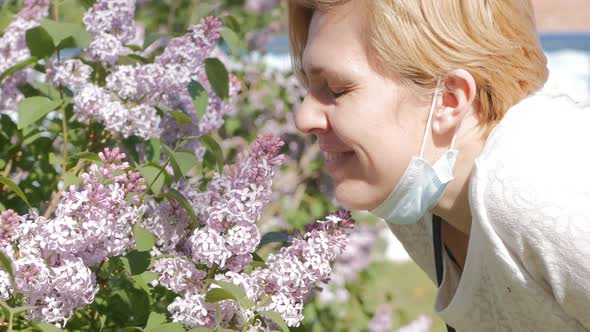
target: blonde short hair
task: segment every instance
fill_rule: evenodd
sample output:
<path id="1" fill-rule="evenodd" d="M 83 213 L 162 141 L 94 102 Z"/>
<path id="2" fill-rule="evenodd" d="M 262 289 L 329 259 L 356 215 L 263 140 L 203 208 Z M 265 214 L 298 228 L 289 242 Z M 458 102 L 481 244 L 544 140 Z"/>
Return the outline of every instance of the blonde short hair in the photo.
<path id="1" fill-rule="evenodd" d="M 466 69 L 474 76 L 477 86 L 477 94 L 475 100 L 479 109 L 478 118 L 489 130 L 500 121 L 508 109 L 543 86 L 548 76 L 547 61 L 541 47 L 535 23 L 533 8 L 530 0 L 353 0 L 362 2 L 366 11 L 365 35 L 370 56 L 377 67 L 385 74 L 398 79 L 405 85 L 420 93 L 432 93 L 438 77 L 444 78 L 447 71 L 460 68 Z M 304 78 L 301 68 L 303 51 L 306 44 L 310 21 L 315 10 L 328 10 L 332 7 L 342 5 L 351 0 L 289 0 L 289 33 L 293 66 L 298 77 Z"/>

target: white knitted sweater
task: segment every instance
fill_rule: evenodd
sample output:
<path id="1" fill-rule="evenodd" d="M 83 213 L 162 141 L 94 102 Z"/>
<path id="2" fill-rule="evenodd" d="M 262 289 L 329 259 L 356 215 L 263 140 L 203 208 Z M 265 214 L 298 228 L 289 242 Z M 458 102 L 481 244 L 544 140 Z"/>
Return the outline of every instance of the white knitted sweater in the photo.
<path id="1" fill-rule="evenodd" d="M 466 261 L 462 275 L 447 253 L 443 252 L 444 278 L 435 300 L 435 310 L 450 325 L 458 331 L 559 331 L 590 331 L 590 107 L 577 105 L 567 97 L 539 93 L 524 100 L 510 109 L 488 138 L 480 155 L 476 160 L 469 187 L 469 200 L 473 217 Z M 417 264 L 435 281 L 431 220 L 433 215 L 429 214 L 415 225 L 390 225 L 391 229 Z"/>

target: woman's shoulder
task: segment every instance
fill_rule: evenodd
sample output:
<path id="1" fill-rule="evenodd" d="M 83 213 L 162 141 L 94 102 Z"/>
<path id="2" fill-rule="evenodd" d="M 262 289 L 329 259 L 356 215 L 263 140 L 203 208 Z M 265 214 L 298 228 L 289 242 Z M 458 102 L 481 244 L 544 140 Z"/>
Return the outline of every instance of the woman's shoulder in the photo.
<path id="1" fill-rule="evenodd" d="M 488 138 L 480 155 L 476 160 L 470 184 L 470 199 L 475 200 L 485 200 L 484 204 L 491 208 L 510 210 L 528 207 L 527 210 L 542 210 L 548 206 L 563 207 L 581 204 L 586 199 L 586 207 L 590 198 L 590 173 L 587 168 L 590 163 L 590 131 L 587 127 L 590 123 L 590 107 L 575 102 L 565 95 L 555 95 L 544 92 L 530 96 L 511 108 L 503 119 L 494 129 Z"/>
<path id="2" fill-rule="evenodd" d="M 517 163 L 529 166 L 550 159 L 554 161 L 556 157 L 563 156 L 571 161 L 583 156 L 590 146 L 590 131 L 588 127 L 590 119 L 590 104 L 577 103 L 567 95 L 561 94 L 552 94 L 548 92 L 539 92 L 524 99 L 509 109 L 505 116 L 492 131 L 486 141 L 481 153 L 476 160 L 476 163 L 490 165 L 499 161 Z M 537 167 L 544 167 L 540 163 Z M 572 152 L 570 156 L 565 155 Z"/>

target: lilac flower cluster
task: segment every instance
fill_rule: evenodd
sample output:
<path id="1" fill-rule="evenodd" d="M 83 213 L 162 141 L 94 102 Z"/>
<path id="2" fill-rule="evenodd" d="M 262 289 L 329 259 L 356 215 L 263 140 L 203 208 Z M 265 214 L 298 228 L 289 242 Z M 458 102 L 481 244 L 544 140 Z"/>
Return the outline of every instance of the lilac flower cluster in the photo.
<path id="1" fill-rule="evenodd" d="M 26 30 L 38 26 L 41 19 L 48 15 L 49 6 L 50 0 L 25 0 L 23 9 L 16 15 L 11 23 L 6 28 L 0 38 L 0 73 L 32 56 L 26 45 L 25 34 Z M 18 104 L 24 97 L 18 88 L 26 82 L 29 73 L 32 69 L 24 69 L 16 72 L 4 79 L 0 84 L 0 111 L 16 111 Z"/>
<path id="2" fill-rule="evenodd" d="M 267 260 L 268 268 L 258 268 L 249 275 L 242 272 L 252 262 L 252 254 L 260 242 L 261 236 L 256 224 L 271 196 L 272 179 L 276 170 L 283 162 L 283 155 L 277 155 L 283 144 L 276 136 L 260 136 L 251 146 L 251 154 L 241 153 L 234 165 L 225 167 L 225 175 L 218 174 L 208 185 L 208 189 L 205 193 L 191 188 L 182 189 L 202 222 L 201 227 L 193 231 L 189 238 L 185 239 L 191 228 L 188 216 L 172 203 L 152 204 L 144 217 L 144 226 L 156 236 L 158 248 L 153 254 L 172 254 L 178 257 L 157 259 L 152 270 L 159 275 L 153 285 L 159 284 L 173 291 L 179 295 L 168 308 L 174 321 L 180 322 L 189 327 L 214 326 L 216 305 L 205 302 L 202 280 L 206 277 L 206 273 L 196 268 L 194 264 L 201 264 L 217 272 L 215 279 L 231 282 L 245 288 L 249 298 L 257 303 L 260 310 L 274 310 L 280 313 L 290 326 L 297 326 L 302 318 L 303 299 L 312 291 L 314 284 L 327 279 L 330 272 L 330 264 L 343 249 L 347 242 L 348 230 L 354 224 L 349 213 L 341 212 L 331 215 L 326 220 L 309 225 L 303 238 L 291 238 L 291 245 Z M 223 326 L 252 324 L 253 312 L 249 310 L 242 310 L 234 301 L 221 301 Z"/>
<path id="3" fill-rule="evenodd" d="M 104 87 L 92 84 L 87 81 L 87 68 L 77 63 L 77 70 L 61 70 L 71 75 L 63 79 L 57 74 L 53 81 L 79 91 L 74 100 L 76 117 L 83 122 L 98 121 L 104 124 L 107 130 L 121 134 L 125 137 L 136 135 L 144 138 L 161 137 L 166 144 L 175 145 L 181 132 L 184 136 L 199 136 L 221 127 L 223 115 L 235 112 L 237 96 L 241 88 L 239 81 L 235 76 L 230 75 L 229 99 L 227 101 L 217 96 L 211 88 L 205 73 L 204 64 L 205 59 L 212 55 L 221 32 L 221 21 L 214 17 L 207 17 L 201 20 L 200 24 L 192 26 L 186 34 L 171 40 L 160 55 L 156 57 L 153 63 L 129 65 L 116 65 L 118 58 L 128 52 L 123 49 L 123 44 L 131 40 L 136 32 L 133 24 L 134 0 L 100 0 L 84 15 L 84 21 L 88 30 L 92 34 L 94 39 L 86 53 L 91 61 L 97 61 L 107 64 L 110 69 Z M 197 119 L 197 114 L 187 87 L 191 81 L 199 82 L 206 89 L 209 98 L 206 112 L 201 119 Z M 192 123 L 180 127 L 172 115 L 165 112 L 163 120 L 155 109 L 159 107 L 165 109 L 179 109 L 192 118 Z M 205 153 L 197 141 L 191 141 L 180 147 L 193 149 L 199 158 Z"/>
<path id="4" fill-rule="evenodd" d="M 192 204 L 199 218 L 203 223 L 203 227 L 191 233 L 189 227 L 190 223 L 188 215 L 172 203 L 151 204 L 144 217 L 144 226 L 158 237 L 158 250 L 163 253 L 184 254 L 199 262 L 212 267 L 215 263 L 218 267 L 240 272 L 252 261 L 252 253 L 260 240 L 260 233 L 255 223 L 260 217 L 263 208 L 268 202 L 271 196 L 272 179 L 276 170 L 283 161 L 284 157 L 277 154 L 283 143 L 278 137 L 270 136 L 260 137 L 252 144 L 250 154 L 243 153 L 238 156 L 236 164 L 225 167 L 225 174 L 217 174 L 208 185 L 208 190 L 204 192 L 189 187 L 182 190 Z"/>
<path id="5" fill-rule="evenodd" d="M 369 323 L 368 328 L 369 332 L 388 332 L 392 330 L 393 321 L 392 314 L 392 309 L 390 305 L 385 304 L 381 304 L 377 309 L 373 317 Z"/>
<path id="6" fill-rule="evenodd" d="M 105 260 L 109 257 L 121 255 L 134 246 L 132 227 L 138 219 L 142 209 L 139 205 L 139 196 L 145 189 L 144 180 L 138 173 L 128 170 L 129 164 L 122 161 L 125 155 L 116 148 L 112 150 L 107 149 L 99 155 L 103 166 L 92 165 L 89 171 L 82 174 L 83 183 L 80 189 L 72 185 L 62 196 L 53 218 L 49 219 L 33 214 L 26 218 L 18 216 L 12 211 L 5 211 L 0 216 L 2 223 L 2 250 L 12 261 L 14 268 L 14 279 L 17 290 L 23 295 L 24 304 L 36 306 L 28 314 L 29 319 L 50 322 L 60 325 L 64 325 L 76 308 L 91 303 L 98 289 L 95 278 L 89 267 Z M 6 279 L 6 273 L 0 273 L 0 299 L 13 292 Z"/>
<path id="7" fill-rule="evenodd" d="M 92 60 L 110 64 L 114 64 L 118 60 L 119 56 L 124 55 L 129 51 L 125 49 L 125 44 L 134 39 L 136 33 L 134 22 L 135 0 L 99 0 L 84 14 L 83 21 L 87 30 L 92 36 L 92 40 L 86 51 Z"/>
<path id="8" fill-rule="evenodd" d="M 346 303 L 349 298 L 349 293 L 345 286 L 346 282 L 353 282 L 357 279 L 359 272 L 367 268 L 372 262 L 372 254 L 378 238 L 378 229 L 374 226 L 363 224 L 356 227 L 349 237 L 349 243 L 345 251 L 336 260 L 333 265 L 333 276 L 320 293 L 318 297 L 318 301 L 325 304 L 330 303 Z"/>
<path id="9" fill-rule="evenodd" d="M 289 326 L 298 326 L 303 318 L 303 304 L 318 283 L 326 281 L 330 273 L 330 263 L 346 246 L 348 234 L 354 223 L 348 211 L 339 211 L 330 215 L 323 221 L 318 221 L 305 227 L 307 231 L 301 238 L 291 237 L 289 246 L 282 248 L 278 254 L 268 256 L 267 268 L 257 268 L 249 274 L 231 271 L 220 271 L 215 276 L 216 280 L 230 282 L 244 289 L 248 298 L 254 302 L 258 311 L 272 310 L 278 312 Z M 154 271 L 158 273 L 158 282 L 163 286 L 181 295 L 173 301 L 168 308 L 173 319 L 190 328 L 200 326 L 213 327 L 215 323 L 216 305 L 206 302 L 202 289 L 203 285 L 200 281 L 206 276 L 205 272 L 196 269 L 193 262 L 189 262 L 181 258 L 164 258 L 155 262 Z M 236 328 L 246 324 L 249 331 L 270 331 L 273 323 L 269 321 L 263 323 L 255 319 L 254 311 L 240 308 L 236 302 L 229 300 L 220 301 L 222 321 L 221 325 L 226 328 Z"/>

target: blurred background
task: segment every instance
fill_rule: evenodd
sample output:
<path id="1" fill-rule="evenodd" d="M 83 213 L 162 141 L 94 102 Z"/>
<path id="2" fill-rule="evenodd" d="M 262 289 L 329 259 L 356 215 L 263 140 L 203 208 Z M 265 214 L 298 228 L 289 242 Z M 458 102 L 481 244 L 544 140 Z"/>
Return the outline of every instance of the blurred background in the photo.
<path id="1" fill-rule="evenodd" d="M 228 69 L 238 76 L 242 83 L 238 114 L 226 118 L 219 135 L 223 139 L 222 146 L 230 160 L 238 150 L 246 147 L 258 134 L 270 133 L 279 134 L 286 143 L 287 162 L 276 177 L 273 200 L 260 222 L 262 233 L 279 229 L 296 230 L 311 220 L 321 218 L 338 207 L 333 199 L 330 180 L 323 170 L 323 162 L 319 150 L 312 137 L 300 136 L 294 125 L 293 112 L 305 93 L 291 72 L 286 26 L 286 2 L 278 0 L 167 0 L 158 1 L 137 0 L 138 6 L 136 18 L 143 35 L 137 37 L 148 50 L 151 45 L 162 45 L 167 37 L 182 34 L 189 25 L 197 23 L 200 18 L 210 13 L 222 16 L 231 15 L 236 36 L 224 36 L 226 42 L 215 56 L 221 57 Z M 404 331 L 444 331 L 444 325 L 433 311 L 435 287 L 425 274 L 415 265 L 384 223 L 358 211 L 355 216 L 359 223 L 348 249 L 335 265 L 332 279 L 305 307 L 305 319 L 302 325 L 293 331 L 398 331 L 402 326 Z M 544 89 L 559 92 L 566 92 L 578 102 L 590 103 L 590 0 L 531 0 L 534 4 L 542 43 L 549 61 L 550 77 Z M 86 8 L 92 4 L 93 0 L 63 0 L 60 15 L 64 21 L 79 22 Z M 19 6 L 22 0 L 0 0 L 0 31 L 4 28 L 8 11 Z"/>

